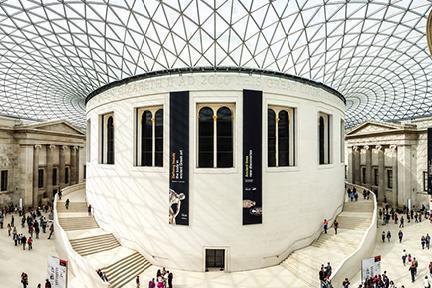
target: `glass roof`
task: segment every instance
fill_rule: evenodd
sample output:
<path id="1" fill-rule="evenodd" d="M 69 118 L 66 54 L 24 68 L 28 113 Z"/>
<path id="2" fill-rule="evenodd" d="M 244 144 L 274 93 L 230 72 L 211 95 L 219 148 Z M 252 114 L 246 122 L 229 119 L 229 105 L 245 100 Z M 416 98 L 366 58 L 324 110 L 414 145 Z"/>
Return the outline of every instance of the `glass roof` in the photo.
<path id="1" fill-rule="evenodd" d="M 90 92 L 107 83 L 145 72 L 177 68 L 226 66 L 263 69 L 296 75 L 327 84 L 340 92 L 347 98 L 347 124 L 350 126 L 369 119 L 392 120 L 432 114 L 432 102 L 428 85 L 432 72 L 432 59 L 428 51 L 426 33 L 427 16 L 432 4 L 427 0 L 186 0 L 169 1 L 147 0 L 62 1 L 54 0 L 0 0 L 0 114 L 39 119 L 66 119 L 80 126 L 84 125 L 85 98 Z"/>

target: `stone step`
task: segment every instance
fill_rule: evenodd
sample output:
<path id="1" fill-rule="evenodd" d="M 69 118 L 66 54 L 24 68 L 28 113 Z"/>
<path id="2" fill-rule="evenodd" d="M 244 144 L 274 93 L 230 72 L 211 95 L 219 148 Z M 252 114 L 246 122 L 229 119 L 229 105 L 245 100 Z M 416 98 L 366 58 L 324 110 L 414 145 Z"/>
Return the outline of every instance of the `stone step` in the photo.
<path id="1" fill-rule="evenodd" d="M 113 249 L 120 246 L 120 244 L 114 236 L 113 234 L 105 234 L 101 235 L 89 237 L 70 240 L 70 242 L 74 250 L 82 256 L 85 256 L 105 251 Z"/>
<path id="2" fill-rule="evenodd" d="M 101 269 L 107 276 L 110 284 L 110 288 L 119 288 L 124 286 L 142 272 L 146 269 L 151 266 L 151 263 L 146 260 L 140 253 L 136 252 L 108 266 Z"/>
<path id="3" fill-rule="evenodd" d="M 82 230 L 98 228 L 99 227 L 97 223 L 94 218 L 95 217 L 70 217 L 66 218 L 59 218 L 59 223 L 61 226 L 65 231 L 78 230 Z"/>
<path id="4" fill-rule="evenodd" d="M 87 212 L 88 210 L 87 203 L 85 202 L 71 202 L 68 209 L 67 210 L 64 204 L 64 203 L 59 202 L 61 203 L 57 203 L 57 211 L 58 213 L 71 212 Z"/>

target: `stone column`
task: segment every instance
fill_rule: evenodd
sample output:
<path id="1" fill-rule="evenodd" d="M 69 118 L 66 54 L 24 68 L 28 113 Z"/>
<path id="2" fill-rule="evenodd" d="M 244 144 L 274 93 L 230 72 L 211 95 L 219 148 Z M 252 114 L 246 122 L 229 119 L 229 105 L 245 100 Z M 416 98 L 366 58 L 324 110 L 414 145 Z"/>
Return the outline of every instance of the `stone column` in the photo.
<path id="1" fill-rule="evenodd" d="M 65 187 L 65 152 L 66 146 L 62 145 L 63 146 L 59 146 L 59 188 L 61 189 Z"/>
<path id="2" fill-rule="evenodd" d="M 34 145 L 33 162 L 33 199 L 32 206 L 35 207 L 38 205 L 38 196 L 39 192 L 38 181 L 39 161 L 39 155 L 41 147 L 41 145 L 37 144 L 38 145 Z"/>
<path id="3" fill-rule="evenodd" d="M 366 183 L 366 187 L 370 189 L 372 184 L 372 176 L 371 178 L 372 172 L 372 152 L 370 147 L 366 145 L 364 148 L 366 153 L 365 154 L 366 173 L 365 177 L 366 177 L 365 181 Z"/>
<path id="4" fill-rule="evenodd" d="M 381 145 L 377 145 L 375 148 L 378 152 L 378 195 L 377 199 L 379 203 L 384 201 L 385 191 L 385 176 L 386 178 L 385 171 L 385 167 L 384 158 L 385 160 L 384 153 L 384 149 Z"/>
<path id="5" fill-rule="evenodd" d="M 71 146 L 70 149 L 70 182 L 71 184 L 75 184 L 76 182 L 76 161 L 77 156 L 76 152 L 77 152 L 76 146 Z"/>
<path id="6" fill-rule="evenodd" d="M 32 206 L 33 202 L 33 163 L 34 145 L 20 145 L 18 165 L 19 169 L 17 185 L 22 198 L 24 203 L 23 204 L 24 207 L 28 207 Z"/>
<path id="7" fill-rule="evenodd" d="M 347 179 L 348 183 L 353 183 L 353 151 L 353 147 L 349 146 L 347 150 L 348 155 L 347 155 L 348 157 L 347 162 L 348 160 L 347 169 Z"/>
<path id="8" fill-rule="evenodd" d="M 360 185 L 361 180 L 360 165 L 360 151 L 358 146 L 354 146 L 353 149 L 353 170 L 354 184 Z"/>
<path id="9" fill-rule="evenodd" d="M 51 144 L 46 146 L 47 150 L 47 158 L 46 163 L 47 163 L 46 167 L 47 181 L 46 190 L 51 203 L 53 196 L 53 154 L 56 146 Z"/>
<path id="10" fill-rule="evenodd" d="M 76 169 L 75 176 L 75 183 L 79 183 L 80 164 L 80 148 L 79 146 L 75 146 L 76 148 L 76 161 L 75 165 Z"/>
<path id="11" fill-rule="evenodd" d="M 401 145 L 397 146 L 397 150 L 393 155 L 395 156 L 396 160 L 393 161 L 393 169 L 397 168 L 396 173 L 397 177 L 396 181 L 397 185 L 397 195 L 395 196 L 400 206 L 408 204 L 408 200 L 411 200 L 411 205 L 415 205 L 414 200 L 412 196 L 411 179 L 412 160 L 411 153 L 411 145 Z"/>

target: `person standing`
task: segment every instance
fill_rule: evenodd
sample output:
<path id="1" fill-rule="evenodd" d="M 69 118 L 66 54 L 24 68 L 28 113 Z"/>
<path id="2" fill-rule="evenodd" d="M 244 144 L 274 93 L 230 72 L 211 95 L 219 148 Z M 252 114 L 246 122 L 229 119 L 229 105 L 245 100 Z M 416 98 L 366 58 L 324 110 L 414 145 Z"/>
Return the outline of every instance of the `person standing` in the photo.
<path id="1" fill-rule="evenodd" d="M 172 285 L 173 277 L 173 273 L 169 271 L 167 271 L 168 275 L 167 280 L 168 278 L 168 288 L 173 288 L 173 283 Z"/>
<path id="2" fill-rule="evenodd" d="M 92 212 L 92 207 L 90 203 L 88 206 L 88 215 L 91 216 Z"/>
<path id="3" fill-rule="evenodd" d="M 65 208 L 68 209 L 69 207 L 70 202 L 69 197 L 67 200 L 66 198 L 65 204 Z"/>
<path id="4" fill-rule="evenodd" d="M 387 233 L 387 239 L 389 243 L 391 239 L 391 233 L 389 229 Z"/>
<path id="5" fill-rule="evenodd" d="M 401 243 L 403 238 L 403 233 L 400 229 L 398 233 L 399 242 Z"/>
<path id="6" fill-rule="evenodd" d="M 45 288 L 51 288 L 52 287 L 51 284 L 48 279 L 46 279 L 45 286 Z"/>
<path id="7" fill-rule="evenodd" d="M 425 278 L 423 282 L 423 284 L 424 288 L 431 288 L 431 285 L 429 281 L 428 276 L 425 276 Z"/>
<path id="8" fill-rule="evenodd" d="M 429 251 L 430 247 L 430 242 L 431 238 L 429 234 L 427 232 L 426 238 L 425 236 L 426 243 L 426 247 Z"/>
<path id="9" fill-rule="evenodd" d="M 136 287 L 139 288 L 140 286 L 140 279 L 138 274 L 136 277 Z"/>
<path id="10" fill-rule="evenodd" d="M 324 233 L 327 234 L 328 226 L 328 220 L 326 219 L 324 219 L 323 224 Z"/>
<path id="11" fill-rule="evenodd" d="M 333 224 L 334 229 L 335 231 L 335 235 L 337 235 L 337 231 L 339 223 L 338 223 L 336 219 Z"/>
<path id="12" fill-rule="evenodd" d="M 328 262 L 327 266 L 325 268 L 325 278 L 329 278 L 331 276 L 332 272 L 332 268 L 330 264 L 330 262 Z"/>
<path id="13" fill-rule="evenodd" d="M 421 239 L 421 245 L 423 250 L 424 250 L 426 242 L 425 237 L 426 236 L 422 236 Z"/>
<path id="14" fill-rule="evenodd" d="M 349 278 L 345 278 L 345 279 L 342 284 L 343 288 L 349 288 L 350 283 L 348 279 Z"/>
<path id="15" fill-rule="evenodd" d="M 428 269 L 429 267 L 429 273 L 432 278 L 432 260 L 429 264 Z"/>
<path id="16" fill-rule="evenodd" d="M 156 284 L 155 285 L 155 280 L 153 277 L 153 279 L 149 281 L 148 288 L 155 288 Z"/>
<path id="17" fill-rule="evenodd" d="M 319 272 L 319 279 L 321 284 L 321 286 L 324 281 L 326 274 L 325 276 L 324 266 L 322 263 L 321 268 Z"/>
<path id="18" fill-rule="evenodd" d="M 385 244 L 385 240 L 386 236 L 385 231 L 383 231 L 381 236 L 383 244 L 384 242 Z"/>
<path id="19" fill-rule="evenodd" d="M 60 190 L 58 193 L 58 200 L 61 200 L 62 195 L 62 191 Z"/>
<path id="20" fill-rule="evenodd" d="M 25 250 L 27 238 L 26 239 L 25 235 L 22 235 L 21 241 L 22 247 L 23 245 L 23 250 Z"/>

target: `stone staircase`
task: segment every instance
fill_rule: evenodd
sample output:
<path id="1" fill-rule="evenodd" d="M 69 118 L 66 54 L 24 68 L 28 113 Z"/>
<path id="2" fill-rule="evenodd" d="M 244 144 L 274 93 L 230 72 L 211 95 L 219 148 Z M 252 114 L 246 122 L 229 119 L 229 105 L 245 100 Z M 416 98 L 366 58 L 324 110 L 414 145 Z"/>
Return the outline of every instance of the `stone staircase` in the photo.
<path id="1" fill-rule="evenodd" d="M 94 217 L 90 216 L 88 217 L 65 217 L 59 218 L 59 223 L 65 231 L 80 230 L 99 228 L 99 227 Z"/>
<path id="2" fill-rule="evenodd" d="M 59 213 L 69 213 L 82 212 L 86 212 L 88 211 L 88 207 L 86 202 L 71 202 L 69 205 L 68 209 L 66 209 L 65 205 L 58 204 L 57 207 L 58 214 Z"/>
<path id="3" fill-rule="evenodd" d="M 88 237 L 73 239 L 69 240 L 73 248 L 76 252 L 82 256 L 85 256 L 109 250 L 116 248 L 120 246 L 120 244 L 114 236 L 113 234 L 104 234 Z"/>
<path id="4" fill-rule="evenodd" d="M 372 215 L 374 204 L 372 200 L 360 200 L 356 202 L 345 202 L 343 210 L 336 218 L 339 223 L 338 234 L 334 235 L 334 229 L 330 228 L 327 235 L 323 233 L 309 246 L 295 251 L 280 265 L 293 274 L 301 281 L 301 284 L 296 284 L 297 288 L 312 288 L 320 287 L 318 274 L 322 263 L 326 266 L 329 261 L 334 271 L 343 260 L 354 252 L 360 243 L 365 232 L 371 223 Z"/>
<path id="5" fill-rule="evenodd" d="M 73 249 L 86 260 L 94 263 L 95 271 L 105 264 L 105 267 L 100 269 L 107 275 L 110 288 L 120 288 L 126 285 L 151 265 L 140 253 L 123 247 L 121 245 L 114 235 L 101 229 L 93 216 L 88 216 L 88 207 L 85 201 L 85 191 L 80 190 L 69 194 L 70 199 L 69 210 L 64 205 L 64 200 L 57 202 L 56 208 L 57 210 L 59 223 L 63 230 L 68 232 L 69 241 Z M 116 255 L 120 249 L 127 250 L 129 254 L 125 254 L 119 259 Z M 107 261 L 103 259 L 112 259 Z M 103 260 L 102 263 L 97 260 Z"/>
<path id="6" fill-rule="evenodd" d="M 122 287 L 132 280 L 146 269 L 151 266 L 151 263 L 146 260 L 140 253 L 136 252 L 106 267 L 100 269 L 106 274 L 110 284 L 110 288 L 117 288 Z"/>

